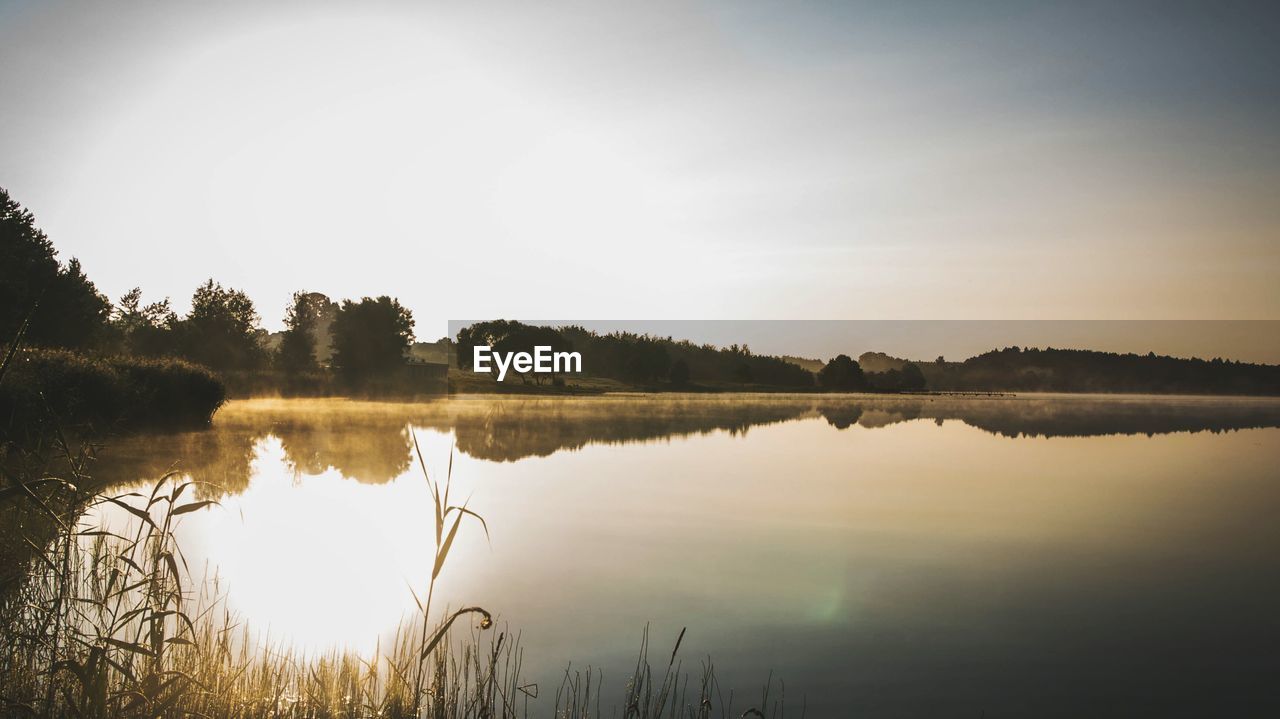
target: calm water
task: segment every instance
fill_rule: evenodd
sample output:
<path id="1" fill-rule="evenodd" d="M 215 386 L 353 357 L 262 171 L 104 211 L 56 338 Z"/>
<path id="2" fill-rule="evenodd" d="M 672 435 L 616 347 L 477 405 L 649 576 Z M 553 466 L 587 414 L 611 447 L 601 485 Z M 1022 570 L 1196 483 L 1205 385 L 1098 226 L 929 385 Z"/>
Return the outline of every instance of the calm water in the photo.
<path id="1" fill-rule="evenodd" d="M 460 537 L 441 580 L 445 602 L 485 605 L 522 634 L 527 672 L 548 705 L 567 662 L 603 668 L 606 697 L 619 697 L 646 623 L 658 657 L 689 627 L 681 652 L 689 668 L 710 653 L 723 683 L 755 696 L 770 671 L 785 680 L 789 708 L 807 700 L 810 716 L 914 716 L 1276 715 L 1280 708 L 1280 554 L 1280 401 L 1082 397 L 938 398 L 664 396 L 567 399 L 454 399 L 419 405 L 300 400 L 231 402 L 208 431 L 122 439 L 105 449 L 96 472 L 121 484 L 158 476 L 171 466 L 223 489 L 205 491 L 223 504 L 186 517 L 180 531 L 189 562 L 220 576 L 231 607 L 275 639 L 318 650 L 338 645 L 367 650 L 414 605 L 407 585 L 426 586 L 433 529 L 426 486 L 411 459 L 410 431 L 418 436 L 430 472 L 442 478 L 454 445 L 454 490 L 489 520 L 491 544 L 476 525 Z"/>

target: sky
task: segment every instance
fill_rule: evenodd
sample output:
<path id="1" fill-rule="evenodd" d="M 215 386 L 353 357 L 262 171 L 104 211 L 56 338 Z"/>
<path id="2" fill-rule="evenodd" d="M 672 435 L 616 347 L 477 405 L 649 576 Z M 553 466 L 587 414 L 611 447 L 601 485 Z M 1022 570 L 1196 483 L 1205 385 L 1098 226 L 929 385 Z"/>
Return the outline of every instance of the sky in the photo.
<path id="1" fill-rule="evenodd" d="M 65 259 L 77 256 L 100 289 L 114 299 L 138 285 L 148 301 L 168 296 L 181 311 L 196 286 L 210 277 L 251 294 L 268 329 L 278 329 L 292 291 L 313 289 L 337 298 L 391 294 L 413 310 L 423 339 L 442 335 L 451 317 L 536 317 L 751 319 L 1280 319 L 1280 12 L 1274 4 L 1218 2 L 614 3 L 204 3 L 0 1 L 0 185 L 32 210 Z"/>

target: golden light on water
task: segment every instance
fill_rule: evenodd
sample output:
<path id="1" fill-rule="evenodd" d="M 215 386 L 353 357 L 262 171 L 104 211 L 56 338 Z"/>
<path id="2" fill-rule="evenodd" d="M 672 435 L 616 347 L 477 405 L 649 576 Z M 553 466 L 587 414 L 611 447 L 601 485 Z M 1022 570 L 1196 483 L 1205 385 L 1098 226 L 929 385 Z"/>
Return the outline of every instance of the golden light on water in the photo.
<path id="1" fill-rule="evenodd" d="M 439 405 L 436 409 L 505 419 L 524 429 L 468 446 L 498 461 L 455 453 L 453 502 L 469 501 L 490 522 L 492 546 L 478 526 L 464 527 L 437 588 L 437 607 L 481 605 L 537 641 L 537 659 L 552 667 L 579 655 L 582 645 L 618 642 L 631 652 L 637 626 L 698 623 L 697 642 L 733 642 L 751 627 L 825 628 L 838 633 L 886 623 L 908 626 L 933 621 L 937 597 L 959 592 L 976 607 L 1004 602 L 998 587 L 1043 591 L 1047 566 L 1086 589 L 1117 571 L 1162 563 L 1187 542 L 1230 554 L 1236 535 L 1221 531 L 1267 505 L 1267 463 L 1275 451 L 1258 445 L 1256 432 L 1011 439 L 956 421 L 909 420 L 895 400 L 873 401 L 846 430 L 816 416 L 637 443 L 580 443 L 571 426 L 602 434 L 633 431 L 645 417 L 689 404 L 660 399 L 633 400 L 633 416 L 599 417 L 601 399 Z M 178 534 L 193 570 L 218 574 L 229 605 L 262 637 L 315 652 L 341 646 L 370 652 L 415 605 L 409 586 L 424 594 L 434 539 L 429 491 L 401 433 L 417 410 L 408 404 L 235 402 L 220 415 L 208 438 L 261 425 L 247 484 L 214 507 L 184 517 Z M 418 426 L 415 432 L 433 478 L 443 482 L 456 431 Z M 320 463 L 353 461 L 353 448 L 389 455 L 392 460 L 297 475 L 291 463 L 315 448 L 337 452 Z M 395 476 L 361 476 L 360 466 L 400 467 Z M 1018 399 L 1009 411 L 1023 406 L 1033 418 L 1049 404 Z M 511 461 L 505 442 L 537 452 Z M 329 440 L 343 427 L 341 449 Z"/>
<path id="2" fill-rule="evenodd" d="M 335 468 L 319 474 L 299 474 L 289 465 L 279 439 L 269 438 L 256 444 L 251 481 L 242 492 L 221 497 L 219 506 L 183 517 L 177 532 L 194 575 L 214 577 L 226 592 L 226 607 L 248 621 L 259 641 L 283 642 L 309 653 L 344 648 L 368 654 L 381 638 L 385 642 L 403 615 L 417 610 L 412 591 L 425 598 L 435 529 L 430 519 L 431 497 L 418 465 L 387 483 L 367 484 L 345 477 Z M 464 537 L 458 544 L 458 560 L 447 568 L 448 583 L 465 583 L 468 572 L 484 565 L 466 556 L 476 548 Z M 417 434 L 424 451 L 439 459 L 442 480 L 450 437 L 437 431 L 419 430 Z M 134 525 L 132 516 L 109 504 L 91 522 L 100 521 L 117 532 Z M 437 596 L 441 602 L 451 601 L 447 586 Z M 454 490 L 463 491 L 466 483 L 460 481 Z"/>

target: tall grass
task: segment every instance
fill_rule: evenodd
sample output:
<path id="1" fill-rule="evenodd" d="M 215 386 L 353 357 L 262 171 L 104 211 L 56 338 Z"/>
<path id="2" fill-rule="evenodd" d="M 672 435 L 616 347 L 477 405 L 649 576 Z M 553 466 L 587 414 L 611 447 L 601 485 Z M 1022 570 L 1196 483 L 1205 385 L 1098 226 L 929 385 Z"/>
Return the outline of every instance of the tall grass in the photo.
<path id="1" fill-rule="evenodd" d="M 38 716 L 111 717 L 213 716 L 238 717 L 484 717 L 517 716 L 521 652 L 506 633 L 500 633 L 486 645 L 475 640 L 456 647 L 447 641 L 449 631 L 464 618 L 479 617 L 478 631 L 492 627 L 492 616 L 484 607 L 463 607 L 433 624 L 429 600 L 464 516 L 484 520 L 464 506 L 449 505 L 449 485 L 431 484 L 438 525 L 432 579 L 420 622 L 403 623 L 387 647 L 379 646 L 370 656 L 335 652 L 312 658 L 286 648 L 262 643 L 226 608 L 215 580 L 194 581 L 173 531 L 181 517 L 215 503 L 193 498 L 195 483 L 170 473 L 143 491 L 102 496 L 84 491 L 84 456 L 69 456 L 71 480 L 46 477 L 14 485 L 8 497 L 34 501 L 58 529 L 52 541 L 36 550 L 21 587 L 3 602 L 5 629 L 0 638 L 0 698 L 6 714 Z M 81 522 L 98 505 L 112 505 L 132 517 L 132 529 L 125 534 Z"/>
<path id="2" fill-rule="evenodd" d="M 662 670 L 649 668 L 647 630 L 638 661 L 620 704 L 602 704 L 600 676 L 568 670 L 551 707 L 538 704 L 538 687 L 523 680 L 523 650 L 516 635 L 494 628 L 493 614 L 486 608 L 471 605 L 437 616 L 432 605 L 440 576 L 463 523 L 476 522 L 488 533 L 484 518 L 463 504 L 451 504 L 452 454 L 443 484 L 430 480 L 419 450 L 417 457 L 431 491 L 435 539 L 430 582 L 414 592 L 419 614 L 403 620 L 391 638 L 367 653 L 334 650 L 314 657 L 259 637 L 226 606 L 217 578 L 193 577 L 174 533 L 180 518 L 216 503 L 196 498 L 195 483 L 170 473 L 143 490 L 106 495 L 88 491 L 87 451 L 73 452 L 59 434 L 68 476 L 26 477 L 2 490 L 8 511 L 20 507 L 44 516 L 56 534 L 42 541 L 26 538 L 34 552 L 19 585 L 0 595 L 0 715 L 40 717 L 215 717 L 484 719 L 547 715 L 569 718 L 612 716 L 640 719 L 782 715 L 782 703 L 765 692 L 761 702 L 739 715 L 721 691 L 709 659 L 701 665 L 700 679 L 691 686 L 677 657 L 683 631 Z M 85 521 L 99 505 L 109 505 L 131 517 L 130 529 L 122 533 Z"/>
<path id="3" fill-rule="evenodd" d="M 785 716 L 785 685 L 779 682 L 777 692 L 771 675 L 762 687 L 759 702 L 748 702 L 740 714 L 735 708 L 733 689 L 725 691 L 719 683 L 712 660 L 708 657 L 700 662 L 696 683 L 692 683 L 677 656 L 687 628 L 682 629 L 664 666 L 656 674 L 649 660 L 650 639 L 647 626 L 642 636 L 641 645 L 634 669 L 624 688 L 621 707 L 613 704 L 607 712 L 602 709 L 603 676 L 588 667 L 584 672 L 567 668 L 555 700 L 554 716 L 563 719 L 593 719 L 606 716 L 619 716 L 625 719 L 702 719 L 737 717 L 754 717 L 780 719 Z M 805 714 L 802 703 L 800 717 Z"/>

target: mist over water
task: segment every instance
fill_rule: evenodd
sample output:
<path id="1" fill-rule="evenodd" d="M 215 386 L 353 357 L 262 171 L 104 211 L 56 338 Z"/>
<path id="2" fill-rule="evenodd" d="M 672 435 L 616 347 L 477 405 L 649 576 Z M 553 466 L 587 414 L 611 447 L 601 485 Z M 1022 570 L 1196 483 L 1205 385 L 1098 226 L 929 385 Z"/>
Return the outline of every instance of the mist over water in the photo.
<path id="1" fill-rule="evenodd" d="M 786 681 L 787 702 L 818 716 L 875 715 L 1187 716 L 1280 708 L 1272 682 L 1280 623 L 1272 609 L 1280 599 L 1280 527 L 1280 401 L 1179 397 L 1030 396 L 990 397 L 664 395 L 542 399 L 463 397 L 416 405 L 315 399 L 231 402 L 207 431 L 126 438 L 103 448 L 94 474 L 115 484 L 155 478 L 174 464 L 222 504 L 187 516 L 179 531 L 190 563 L 220 577 L 231 607 L 274 639 L 315 651 L 338 645 L 367 650 L 414 606 L 410 591 L 430 576 L 431 500 L 412 451 L 416 435 L 431 476 L 443 478 L 452 455 L 454 491 L 488 519 L 491 543 L 478 531 L 460 535 L 438 596 L 453 607 L 481 603 L 522 636 L 528 677 L 552 695 L 568 662 L 603 670 L 606 698 L 618 694 L 647 623 L 658 656 L 688 627 L 681 654 L 690 672 L 709 653 L 723 684 L 753 694 L 771 671 Z"/>

